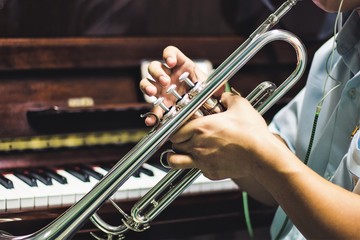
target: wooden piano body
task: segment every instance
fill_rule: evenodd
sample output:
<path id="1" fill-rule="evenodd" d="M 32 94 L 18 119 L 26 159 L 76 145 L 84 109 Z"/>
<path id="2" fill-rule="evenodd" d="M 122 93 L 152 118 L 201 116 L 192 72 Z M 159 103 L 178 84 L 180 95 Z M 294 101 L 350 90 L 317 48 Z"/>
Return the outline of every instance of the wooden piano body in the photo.
<path id="1" fill-rule="evenodd" d="M 168 45 L 176 45 L 193 59 L 209 59 L 215 67 L 225 59 L 244 40 L 240 37 L 201 37 L 171 38 L 151 37 L 147 38 L 125 37 L 105 38 L 0 39 L 0 167 L 2 175 L 12 174 L 17 170 L 25 170 L 46 167 L 61 169 L 65 166 L 80 164 L 87 165 L 111 164 L 120 159 L 147 130 L 138 114 L 148 111 L 150 106 L 144 102 L 143 97 L 138 88 L 141 61 L 145 59 L 160 59 L 163 48 Z M 236 189 L 222 190 L 194 192 L 180 197 L 154 221 L 152 227 L 144 233 L 129 233 L 129 239 L 190 239 L 190 236 L 226 234 L 226 239 L 236 239 L 237 233 L 246 237 L 246 226 L 242 206 L 242 193 Z M 259 82 L 267 80 L 281 82 L 294 67 L 294 52 L 280 43 L 275 43 L 263 50 L 241 71 L 231 81 L 231 85 L 243 94 L 249 93 Z M 0 209 L 0 229 L 18 235 L 31 233 L 46 225 L 70 206 L 21 207 L 14 209 Z M 274 209 L 262 205 L 250 199 L 250 213 L 254 229 L 267 229 L 270 225 Z M 120 217 L 107 203 L 100 211 L 103 217 L 111 222 L 119 223 Z M 79 239 L 90 239 L 89 231 L 96 231 L 91 223 L 87 223 L 74 238 Z M 136 198 L 118 200 L 121 207 L 128 212 Z M 276 109 L 288 101 L 301 87 L 301 82 L 274 108 Z M 154 164 L 158 160 L 156 156 L 149 161 Z M 5 198 L 7 193 L 0 191 L 0 197 Z M 266 117 L 271 119 L 272 111 Z M 4 191 L 4 186 L 0 185 L 0 189 Z"/>

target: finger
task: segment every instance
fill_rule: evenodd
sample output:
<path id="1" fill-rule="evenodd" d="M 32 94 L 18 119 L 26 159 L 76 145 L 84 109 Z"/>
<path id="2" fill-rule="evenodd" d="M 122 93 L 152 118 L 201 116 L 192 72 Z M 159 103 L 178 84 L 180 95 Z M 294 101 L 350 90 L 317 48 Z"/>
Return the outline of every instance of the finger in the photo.
<path id="1" fill-rule="evenodd" d="M 173 46 L 169 46 L 163 50 L 163 59 L 164 59 L 167 66 L 171 69 L 178 67 L 182 69 L 183 71 L 181 72 L 185 72 L 185 71 L 189 72 L 190 76 L 189 76 L 192 81 L 197 81 L 198 76 L 197 76 L 199 71 L 196 67 L 196 64 L 190 59 L 181 51 L 177 48 Z"/>
<path id="2" fill-rule="evenodd" d="M 171 80 L 169 74 L 170 76 L 171 72 L 169 68 L 167 67 L 162 63 L 158 61 L 152 61 L 149 65 L 148 67 L 148 71 L 155 81 L 156 82 L 160 83 L 163 86 L 168 86 Z"/>
<path id="3" fill-rule="evenodd" d="M 167 159 L 168 163 L 172 168 L 177 169 L 183 169 L 192 168 L 196 168 L 196 165 L 190 155 L 183 154 L 169 153 Z"/>
<path id="4" fill-rule="evenodd" d="M 155 125 L 156 124 L 156 120 L 155 116 L 150 115 L 146 117 L 145 120 L 145 125 L 150 127 Z"/>
<path id="5" fill-rule="evenodd" d="M 203 118 L 195 118 L 197 119 L 192 119 L 192 120 L 188 122 L 179 129 L 176 133 L 171 136 L 170 140 L 173 144 L 177 144 L 184 143 L 192 139 L 193 135 L 194 135 L 195 131 L 194 131 L 198 123 L 198 121 L 202 119 Z"/>
<path id="6" fill-rule="evenodd" d="M 148 115 L 145 119 L 145 122 L 146 126 L 153 126 L 155 125 L 157 121 L 156 117 L 152 115 Z M 152 113 L 156 115 L 159 119 L 162 117 L 163 113 L 162 109 L 160 107 L 156 107 L 152 109 Z"/>
<path id="7" fill-rule="evenodd" d="M 192 154 L 188 151 L 194 148 L 195 146 L 193 139 L 194 138 L 190 138 L 189 140 L 179 143 L 172 143 L 172 149 L 177 153 L 188 154 Z"/>
<path id="8" fill-rule="evenodd" d="M 140 88 L 141 91 L 145 94 L 149 96 L 155 96 L 157 93 L 157 89 L 154 85 L 154 83 L 149 81 L 149 79 L 142 79 L 139 84 Z"/>
<path id="9" fill-rule="evenodd" d="M 169 68 L 174 68 L 175 66 L 184 64 L 184 63 L 187 59 L 187 57 L 177 48 L 173 46 L 169 46 L 165 48 L 163 52 L 163 58 L 165 62 Z"/>
<path id="10" fill-rule="evenodd" d="M 226 92 L 221 95 L 221 104 L 227 109 L 231 108 L 236 102 L 242 99 L 243 98 L 239 95 L 236 95 L 230 92 Z"/>

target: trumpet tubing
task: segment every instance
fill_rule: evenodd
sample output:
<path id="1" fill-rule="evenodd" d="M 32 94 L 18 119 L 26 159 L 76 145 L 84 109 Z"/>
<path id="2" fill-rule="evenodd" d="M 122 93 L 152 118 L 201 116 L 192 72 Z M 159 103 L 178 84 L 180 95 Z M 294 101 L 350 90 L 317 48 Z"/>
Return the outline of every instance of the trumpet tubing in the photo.
<path id="1" fill-rule="evenodd" d="M 271 42 L 280 40 L 291 44 L 295 50 L 297 57 L 297 63 L 295 69 L 287 79 L 277 88 L 271 83 L 267 82 L 260 84 L 247 98 L 261 114 L 265 112 L 287 92 L 300 78 L 306 67 L 306 52 L 302 43 L 291 33 L 279 30 L 270 30 L 299 0 L 287 0 L 257 28 L 253 34 L 237 49 L 202 83 L 192 83 L 185 74 L 180 80 L 188 83 L 190 90 L 184 97 L 177 96 L 178 100 L 176 106 L 168 107 L 162 103 L 162 99 L 158 99 L 155 103 L 167 111 L 161 121 L 120 160 L 115 165 L 102 180 L 97 183 L 92 190 L 60 216 L 47 226 L 31 234 L 24 236 L 14 236 L 0 231 L 0 239 L 69 239 L 78 231 L 89 218 L 104 232 L 108 235 L 109 240 L 114 236 L 121 240 L 127 230 L 142 231 L 148 228 L 150 222 L 159 214 L 197 178 L 201 173 L 198 169 L 172 170 L 141 199 L 133 206 L 130 217 L 116 206 L 123 216 L 123 225 L 113 226 L 105 223 L 95 212 L 114 194 L 116 190 L 124 184 L 138 168 L 157 152 L 160 148 L 181 125 L 194 115 L 206 115 L 223 110 L 216 100 L 211 98 L 215 91 L 233 77 L 262 47 Z M 173 89 L 169 89 L 169 93 L 176 94 Z"/>

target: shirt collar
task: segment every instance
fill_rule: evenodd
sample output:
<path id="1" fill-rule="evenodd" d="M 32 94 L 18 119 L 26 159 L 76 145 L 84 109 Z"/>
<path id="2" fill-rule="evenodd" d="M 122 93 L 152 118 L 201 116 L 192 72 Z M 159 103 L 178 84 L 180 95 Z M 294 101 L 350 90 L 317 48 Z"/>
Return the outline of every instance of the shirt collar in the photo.
<path id="1" fill-rule="evenodd" d="M 338 53 L 342 56 L 346 64 L 354 75 L 360 71 L 360 19 L 359 14 L 355 11 L 353 11 L 341 30 L 338 35 L 336 40 L 337 42 L 337 49 Z"/>

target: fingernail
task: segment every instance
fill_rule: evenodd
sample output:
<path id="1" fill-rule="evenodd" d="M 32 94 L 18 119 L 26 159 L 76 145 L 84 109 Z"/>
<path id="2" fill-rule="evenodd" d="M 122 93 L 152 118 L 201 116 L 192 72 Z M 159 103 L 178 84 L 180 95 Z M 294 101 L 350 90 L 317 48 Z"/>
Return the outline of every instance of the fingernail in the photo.
<path id="1" fill-rule="evenodd" d="M 175 66 L 173 65 L 176 64 L 176 60 L 172 57 L 168 57 L 166 60 L 167 65 L 171 68 Z"/>
<path id="2" fill-rule="evenodd" d="M 159 77 L 159 81 L 162 83 L 160 84 L 167 85 L 170 81 L 171 80 L 169 76 L 165 75 L 163 75 Z"/>
<path id="3" fill-rule="evenodd" d="M 145 122 L 146 126 L 153 126 L 153 119 L 149 116 L 145 118 Z"/>
<path id="4" fill-rule="evenodd" d="M 151 85 L 150 85 L 146 87 L 145 90 L 146 93 L 151 96 L 155 94 L 156 94 L 156 90 L 155 86 Z"/>

